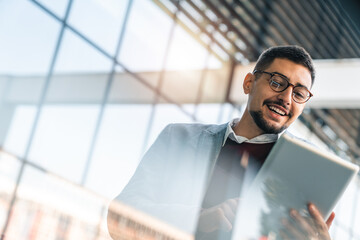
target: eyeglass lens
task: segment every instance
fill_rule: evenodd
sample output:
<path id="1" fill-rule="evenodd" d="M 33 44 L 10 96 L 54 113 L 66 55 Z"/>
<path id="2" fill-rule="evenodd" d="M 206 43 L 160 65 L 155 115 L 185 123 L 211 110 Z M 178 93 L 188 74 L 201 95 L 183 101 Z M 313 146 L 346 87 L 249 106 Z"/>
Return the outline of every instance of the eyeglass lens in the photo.
<path id="1" fill-rule="evenodd" d="M 275 91 L 278 92 L 284 91 L 290 84 L 288 81 L 279 76 L 275 75 L 273 75 L 270 79 L 269 83 L 271 88 Z M 305 102 L 310 98 L 310 94 L 306 88 L 301 86 L 295 86 L 293 89 L 293 93 L 292 98 L 293 96 L 294 101 L 300 103 Z"/>

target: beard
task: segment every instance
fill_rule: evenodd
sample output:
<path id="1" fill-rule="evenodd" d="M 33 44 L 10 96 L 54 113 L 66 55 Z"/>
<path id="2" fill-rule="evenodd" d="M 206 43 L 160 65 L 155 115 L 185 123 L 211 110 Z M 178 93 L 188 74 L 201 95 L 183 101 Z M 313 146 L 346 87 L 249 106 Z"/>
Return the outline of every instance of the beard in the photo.
<path id="1" fill-rule="evenodd" d="M 288 126 L 284 125 L 280 127 L 276 128 L 277 127 L 272 126 L 265 120 L 262 112 L 260 111 L 250 111 L 250 114 L 257 126 L 266 134 L 278 134 L 285 130 Z"/>

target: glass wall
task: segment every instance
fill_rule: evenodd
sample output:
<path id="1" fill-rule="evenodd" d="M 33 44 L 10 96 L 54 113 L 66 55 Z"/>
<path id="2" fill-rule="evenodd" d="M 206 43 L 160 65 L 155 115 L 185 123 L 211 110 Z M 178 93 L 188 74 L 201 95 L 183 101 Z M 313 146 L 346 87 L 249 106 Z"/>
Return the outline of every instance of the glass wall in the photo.
<path id="1" fill-rule="evenodd" d="M 56 0 L 13 0 L 0 2 L 0 185 L 0 230 L 5 239 L 110 239 L 106 223 L 108 204 L 126 185 L 139 163 L 140 159 L 164 127 L 169 123 L 182 122 L 223 123 L 241 115 L 242 107 L 224 102 L 230 75 L 230 63 L 213 55 L 207 46 L 203 46 L 186 32 L 177 21 L 178 10 L 172 3 L 163 1 L 173 12 L 166 14 L 155 1 L 143 0 Z M 354 227 L 360 224 L 359 183 L 354 181 L 337 209 L 337 216 L 332 231 L 334 239 L 360 239 L 360 231 Z M 314 137 L 299 121 L 294 129 L 308 138 Z"/>

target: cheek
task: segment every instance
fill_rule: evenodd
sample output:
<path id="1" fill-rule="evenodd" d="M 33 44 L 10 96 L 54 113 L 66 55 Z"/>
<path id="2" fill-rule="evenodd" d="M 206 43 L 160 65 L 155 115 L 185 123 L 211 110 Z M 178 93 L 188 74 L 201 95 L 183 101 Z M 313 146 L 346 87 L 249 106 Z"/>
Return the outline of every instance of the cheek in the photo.
<path id="1" fill-rule="evenodd" d="M 298 118 L 301 114 L 304 108 L 305 107 L 295 107 L 293 110 L 293 115 L 292 117 L 294 120 Z"/>

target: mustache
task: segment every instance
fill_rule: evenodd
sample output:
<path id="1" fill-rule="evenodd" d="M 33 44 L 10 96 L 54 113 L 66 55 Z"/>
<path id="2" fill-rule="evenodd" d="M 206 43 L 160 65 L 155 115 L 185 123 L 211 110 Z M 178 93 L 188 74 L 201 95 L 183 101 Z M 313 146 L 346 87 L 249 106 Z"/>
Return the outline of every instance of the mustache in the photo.
<path id="1" fill-rule="evenodd" d="M 291 111 L 289 109 L 283 102 L 284 101 L 278 100 L 279 101 L 268 100 L 264 100 L 263 106 L 264 105 L 271 104 L 278 105 L 282 107 L 287 111 L 290 113 L 287 115 L 291 117 L 293 115 Z"/>

